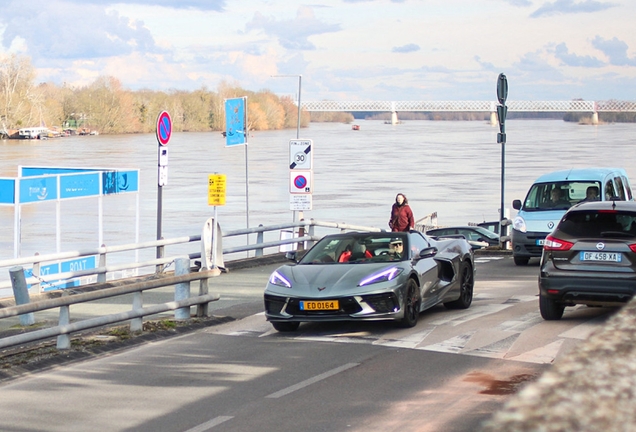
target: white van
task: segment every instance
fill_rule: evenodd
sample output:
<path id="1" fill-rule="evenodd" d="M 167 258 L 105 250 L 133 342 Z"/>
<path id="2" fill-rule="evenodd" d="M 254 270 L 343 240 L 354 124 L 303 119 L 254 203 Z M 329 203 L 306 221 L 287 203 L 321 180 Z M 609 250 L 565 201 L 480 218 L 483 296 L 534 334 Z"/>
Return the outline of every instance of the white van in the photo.
<path id="1" fill-rule="evenodd" d="M 511 237 L 513 256 L 516 265 L 527 265 L 531 257 L 541 257 L 543 245 L 546 236 L 552 231 L 566 211 L 573 205 L 583 201 L 592 200 L 634 200 L 628 177 L 624 169 L 620 168 L 586 168 L 584 169 L 573 169 L 554 172 L 539 177 L 530 188 L 523 203 L 519 200 L 514 200 L 512 206 L 518 212 L 512 223 Z M 596 192 L 596 197 L 591 196 Z"/>

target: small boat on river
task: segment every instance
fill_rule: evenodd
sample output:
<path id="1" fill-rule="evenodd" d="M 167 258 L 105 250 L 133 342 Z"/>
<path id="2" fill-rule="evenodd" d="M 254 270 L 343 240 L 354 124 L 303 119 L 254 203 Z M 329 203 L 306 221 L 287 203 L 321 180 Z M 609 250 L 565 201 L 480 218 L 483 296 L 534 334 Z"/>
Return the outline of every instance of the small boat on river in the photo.
<path id="1" fill-rule="evenodd" d="M 352 130 L 360 130 L 360 126 L 356 124 L 352 125 Z"/>

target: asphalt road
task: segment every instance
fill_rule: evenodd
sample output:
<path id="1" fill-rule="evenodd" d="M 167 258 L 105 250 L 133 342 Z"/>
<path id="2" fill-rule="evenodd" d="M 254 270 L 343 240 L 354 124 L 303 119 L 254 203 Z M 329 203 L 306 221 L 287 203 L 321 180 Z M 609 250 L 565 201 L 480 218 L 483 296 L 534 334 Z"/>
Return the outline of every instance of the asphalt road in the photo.
<path id="1" fill-rule="evenodd" d="M 235 321 L 25 377 L 0 386 L 1 429 L 9 431 L 270 431 L 388 431 L 473 431 L 527 381 L 533 380 L 603 323 L 611 311 L 599 308 L 568 308 L 562 321 L 544 322 L 538 312 L 537 283 L 538 265 L 533 262 L 527 267 L 516 267 L 509 257 L 482 257 L 478 259 L 474 304 L 466 311 L 450 311 L 441 306 L 423 313 L 416 328 L 402 329 L 386 323 L 302 324 L 297 334 L 276 333 L 262 315 L 262 289 L 273 266 L 241 270 L 217 279 L 211 291 L 219 291 L 225 303 L 216 303 L 214 313 L 233 316 Z"/>

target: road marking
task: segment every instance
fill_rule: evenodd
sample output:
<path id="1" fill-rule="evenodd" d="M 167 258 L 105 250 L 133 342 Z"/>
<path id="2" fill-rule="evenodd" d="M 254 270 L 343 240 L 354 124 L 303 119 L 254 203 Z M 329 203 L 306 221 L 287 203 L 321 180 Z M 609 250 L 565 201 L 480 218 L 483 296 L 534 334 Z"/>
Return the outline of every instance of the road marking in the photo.
<path id="1" fill-rule="evenodd" d="M 193 428 L 189 429 L 184 432 L 203 432 L 207 431 L 220 424 L 233 418 L 233 416 L 219 416 L 205 423 L 203 423 Z"/>
<path id="2" fill-rule="evenodd" d="M 315 383 L 330 377 L 344 371 L 357 366 L 361 363 L 348 363 L 340 367 L 336 368 L 314 377 L 303 381 L 299 383 L 276 392 L 265 397 L 267 398 L 279 398 Z"/>
<path id="3" fill-rule="evenodd" d="M 422 350 L 439 352 L 452 353 L 459 353 L 465 346 L 470 339 L 476 332 L 472 331 L 446 340 L 439 343 L 426 346 L 425 347 L 417 348 Z"/>
<path id="4" fill-rule="evenodd" d="M 565 339 L 560 339 L 542 347 L 526 352 L 514 357 L 506 357 L 505 360 L 509 360 L 543 364 L 550 364 L 554 362 Z"/>
<path id="5" fill-rule="evenodd" d="M 508 304 L 491 304 L 487 305 L 478 305 L 460 312 L 446 312 L 443 317 L 428 324 L 438 326 L 448 324 L 446 325 L 456 326 L 481 317 L 499 312 L 511 306 Z"/>
<path id="6" fill-rule="evenodd" d="M 372 343 L 374 345 L 402 348 L 416 348 L 429 334 L 433 332 L 435 328 L 431 328 L 421 332 L 415 333 L 407 336 L 401 339 L 381 339 L 377 340 Z"/>
<path id="7" fill-rule="evenodd" d="M 464 354 L 473 355 L 482 357 L 497 358 L 502 359 L 518 338 L 520 334 L 515 334 L 488 345 L 463 353 Z"/>
<path id="8" fill-rule="evenodd" d="M 583 340 L 587 339 L 593 331 L 599 328 L 601 324 L 605 323 L 607 320 L 607 316 L 603 315 L 604 316 L 597 317 L 585 322 L 570 329 L 564 332 L 559 335 L 560 337 Z"/>

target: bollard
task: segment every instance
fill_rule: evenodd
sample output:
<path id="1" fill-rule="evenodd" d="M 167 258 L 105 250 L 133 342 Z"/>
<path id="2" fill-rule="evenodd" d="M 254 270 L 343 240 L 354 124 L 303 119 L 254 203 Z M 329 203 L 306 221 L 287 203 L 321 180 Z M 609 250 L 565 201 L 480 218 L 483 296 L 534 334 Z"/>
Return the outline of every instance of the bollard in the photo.
<path id="1" fill-rule="evenodd" d="M 70 325 L 70 309 L 68 305 L 64 306 L 61 306 L 59 312 L 59 320 L 58 324 L 60 327 Z M 62 334 L 57 337 L 57 342 L 56 346 L 58 350 L 65 350 L 70 349 L 71 345 L 71 340 L 69 334 Z M 65 292 L 62 295 L 64 296 L 68 294 Z"/>
<path id="2" fill-rule="evenodd" d="M 30 303 L 29 293 L 27 288 L 26 279 L 24 274 L 24 270 L 21 266 L 11 267 L 9 271 L 16 305 L 26 304 Z M 24 326 L 34 325 L 35 321 L 33 313 L 19 315 L 20 324 Z"/>
<path id="3" fill-rule="evenodd" d="M 180 276 L 188 274 L 190 271 L 190 258 L 177 258 L 175 261 L 175 276 Z M 184 283 L 179 283 L 175 285 L 175 301 L 184 300 L 190 297 L 190 282 L 186 282 Z M 183 320 L 190 319 L 190 307 L 176 309 L 174 316 L 176 320 Z"/>
<path id="4" fill-rule="evenodd" d="M 142 290 L 134 293 L 133 292 L 132 311 L 140 311 L 143 307 L 143 299 Z M 143 317 L 135 318 L 130 320 L 130 332 L 139 332 L 143 331 Z"/>

